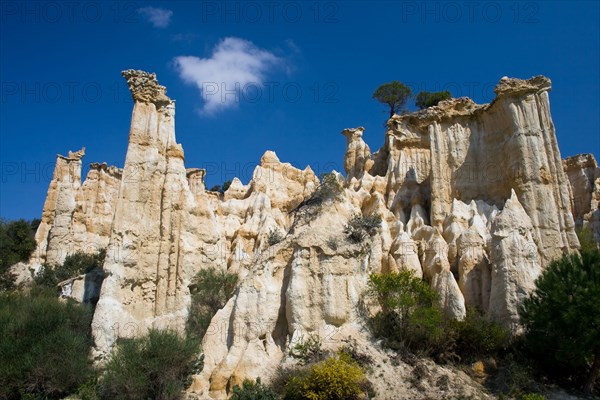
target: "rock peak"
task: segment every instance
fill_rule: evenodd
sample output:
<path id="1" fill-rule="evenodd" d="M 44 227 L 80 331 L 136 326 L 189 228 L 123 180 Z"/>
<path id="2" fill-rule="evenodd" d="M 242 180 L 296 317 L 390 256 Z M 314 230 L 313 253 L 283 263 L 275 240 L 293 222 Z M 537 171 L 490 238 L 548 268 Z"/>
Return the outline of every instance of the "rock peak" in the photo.
<path id="1" fill-rule="evenodd" d="M 498 97 L 509 94 L 522 94 L 530 92 L 532 93 L 536 93 L 550 90 L 552 85 L 550 79 L 542 75 L 538 75 L 526 80 L 515 78 L 509 78 L 504 76 L 495 87 L 494 91 Z"/>
<path id="2" fill-rule="evenodd" d="M 133 100 L 136 102 L 151 103 L 155 104 L 158 108 L 172 104 L 173 102 L 166 94 L 166 87 L 159 84 L 156 78 L 156 74 L 138 70 L 129 69 L 121 72 L 122 75 L 126 80 L 132 95 Z"/>
<path id="3" fill-rule="evenodd" d="M 355 137 L 358 138 L 362 137 L 362 136 L 364 132 L 365 128 L 361 126 L 362 127 L 352 128 L 348 128 L 344 129 L 341 133 L 343 135 L 349 140 Z"/>

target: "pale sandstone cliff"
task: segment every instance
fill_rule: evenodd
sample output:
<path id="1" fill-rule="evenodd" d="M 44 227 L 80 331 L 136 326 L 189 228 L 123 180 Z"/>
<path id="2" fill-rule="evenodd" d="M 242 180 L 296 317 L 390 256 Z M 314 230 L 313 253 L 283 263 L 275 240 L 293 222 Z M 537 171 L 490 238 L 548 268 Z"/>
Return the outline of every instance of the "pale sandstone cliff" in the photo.
<path id="1" fill-rule="evenodd" d="M 62 261 L 67 254 L 107 246 L 104 280 L 92 327 L 98 360 L 106 360 L 117 338 L 139 335 L 151 327 L 183 329 L 190 304 L 189 284 L 199 269 L 212 267 L 240 274 L 240 284 L 226 306 L 216 314 L 203 341 L 204 367 L 188 391 L 191 398 L 221 397 L 244 378 L 268 377 L 286 357 L 290 344 L 311 332 L 318 332 L 334 344 L 346 336 L 361 337 L 363 345 L 375 351 L 357 308 L 370 273 L 408 269 L 425 278 L 440 295 L 441 306 L 450 317 L 464 318 L 467 306 L 479 308 L 516 333 L 519 329 L 517 308 L 549 261 L 578 247 L 573 216 L 572 192 L 583 199 L 581 208 L 575 203 L 573 215 L 597 228 L 600 181 L 596 162 L 578 161 L 562 163 L 549 110 L 550 81 L 542 76 L 526 80 L 503 78 L 496 88 L 497 98 L 490 104 L 478 105 L 465 98 L 448 100 L 423 111 L 390 118 L 384 146 L 373 155 L 362 137 L 363 128 L 343 130 L 347 145 L 344 165 L 347 178 L 335 174 L 343 189 L 340 199 L 317 207 L 309 201 L 320 182 L 309 166 L 303 171 L 281 162 L 273 152 L 265 152 L 248 185 L 235 178 L 224 195 L 206 191 L 201 168 L 185 169 L 183 149 L 175 140 L 174 104 L 153 74 L 130 70 L 123 72 L 135 100 L 124 170 L 94 164 L 84 184 L 80 184 L 81 154 L 59 157 L 37 237 L 39 248 L 30 264 Z M 361 245 L 349 242 L 343 230 L 352 215 L 380 214 L 382 226 Z M 270 230 L 278 230 L 285 238 L 271 247 L 267 241 Z"/>
<path id="2" fill-rule="evenodd" d="M 122 171 L 116 167 L 95 163 L 91 164 L 85 182 L 81 183 L 82 158 L 85 153 L 84 149 L 74 153 L 70 152 L 68 157 L 57 155 L 56 165 L 44 206 L 40 225 L 35 236 L 37 247 L 30 261 L 30 268 L 35 272 L 43 262 L 52 265 L 62 263 L 67 255 L 80 251 L 92 253 L 107 247 L 115 210 L 116 199 L 120 185 Z"/>
<path id="3" fill-rule="evenodd" d="M 600 242 L 600 170 L 593 154 L 582 154 L 577 156 L 569 157 L 564 160 L 564 167 L 569 179 L 573 194 L 573 215 L 576 225 L 580 228 L 587 224 L 593 233 L 596 241 Z"/>

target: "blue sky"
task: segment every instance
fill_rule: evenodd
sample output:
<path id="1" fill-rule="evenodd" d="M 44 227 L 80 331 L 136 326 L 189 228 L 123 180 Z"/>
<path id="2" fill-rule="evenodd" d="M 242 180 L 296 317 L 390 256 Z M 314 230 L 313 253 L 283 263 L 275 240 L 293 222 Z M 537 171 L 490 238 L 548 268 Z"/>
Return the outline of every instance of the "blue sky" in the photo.
<path id="1" fill-rule="evenodd" d="M 365 139 L 373 151 L 382 146 L 386 109 L 370 98 L 377 85 L 392 80 L 404 81 L 416 91 L 450 90 L 455 97 L 468 96 L 482 104 L 493 99 L 493 87 L 502 76 L 525 78 L 541 74 L 552 78 L 551 109 L 562 157 L 590 151 L 600 158 L 599 94 L 600 90 L 600 13 L 598 2 L 521 2 L 309 1 L 203 1 L 137 2 L 89 1 L 21 2 L 6 0 L 0 3 L 0 216 L 8 219 L 40 217 L 56 154 L 87 147 L 84 165 L 97 161 L 123 166 L 126 149 L 132 102 L 119 71 L 130 68 L 156 72 L 160 82 L 168 87 L 168 95 L 177 101 L 176 136 L 185 149 L 187 167 L 207 167 L 207 185 L 212 186 L 236 176 L 247 182 L 265 149 L 275 150 L 281 160 L 302 168 L 309 164 L 318 173 L 343 169 L 345 138 L 339 133 L 346 127 L 365 126 Z M 236 99 L 234 82 L 241 83 Z"/>

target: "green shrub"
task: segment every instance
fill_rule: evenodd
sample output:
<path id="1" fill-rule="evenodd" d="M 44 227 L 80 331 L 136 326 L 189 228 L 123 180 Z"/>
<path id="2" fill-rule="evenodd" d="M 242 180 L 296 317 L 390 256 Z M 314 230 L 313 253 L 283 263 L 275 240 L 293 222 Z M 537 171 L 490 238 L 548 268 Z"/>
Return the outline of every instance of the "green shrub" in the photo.
<path id="1" fill-rule="evenodd" d="M 591 225 L 586 225 L 581 228 L 577 230 L 577 235 L 581 246 L 580 250 L 587 252 L 599 250 L 600 243 L 595 240 L 594 234 L 590 226 Z"/>
<path id="2" fill-rule="evenodd" d="M 343 188 L 337 178 L 336 173 L 327 173 L 322 175 L 320 184 L 310 197 L 299 204 L 292 212 L 294 212 L 296 216 L 292 229 L 303 221 L 305 222 L 315 217 L 323 210 L 325 206 L 329 206 L 342 199 Z"/>
<path id="3" fill-rule="evenodd" d="M 378 215 L 362 216 L 358 215 L 354 215 L 352 219 L 348 223 L 345 228 L 344 231 L 347 235 L 350 241 L 355 243 L 359 243 L 363 241 L 366 237 L 375 233 L 377 229 L 381 226 L 381 217 Z"/>
<path id="4" fill-rule="evenodd" d="M 282 241 L 284 237 L 284 235 L 276 228 L 269 230 L 268 241 L 268 245 L 272 246 Z"/>
<path id="5" fill-rule="evenodd" d="M 256 378 L 256 382 L 249 380 L 245 380 L 240 388 L 237 384 L 233 389 L 233 394 L 229 400 L 276 400 L 277 396 L 273 390 L 266 386 L 262 384 L 260 378 Z"/>
<path id="6" fill-rule="evenodd" d="M 540 392 L 543 388 L 540 383 L 541 379 L 536 375 L 530 359 L 526 358 L 518 351 L 512 351 L 519 346 L 514 346 L 509 353 L 499 358 L 497 363 L 492 370 L 494 372 L 488 376 L 486 380 L 486 384 L 494 393 L 498 393 L 500 398 L 507 396 L 511 398 L 520 398 L 528 393 Z"/>
<path id="7" fill-rule="evenodd" d="M 100 400 L 100 396 L 98 384 L 98 377 L 94 377 L 94 378 L 84 383 L 78 387 L 77 391 L 77 395 L 83 400 Z"/>
<path id="8" fill-rule="evenodd" d="M 56 288 L 57 284 L 71 278 L 94 271 L 101 271 L 102 269 L 106 253 L 105 249 L 102 249 L 94 254 L 90 254 L 79 252 L 67 256 L 63 264 L 52 266 L 47 264 L 43 264 L 40 270 L 34 277 L 34 282 L 38 285 L 51 288 Z"/>
<path id="9" fill-rule="evenodd" d="M 224 182 L 222 186 L 220 185 L 215 185 L 208 190 L 210 191 L 217 192 L 221 194 L 224 194 L 230 186 L 232 182 L 231 180 L 228 180 Z"/>
<path id="10" fill-rule="evenodd" d="M 521 396 L 520 400 L 545 400 L 545 398 L 543 395 L 535 393 L 529 393 L 522 396 Z"/>
<path id="11" fill-rule="evenodd" d="M 314 199 L 321 203 L 326 202 L 333 202 L 338 201 L 341 197 L 343 190 L 342 186 L 338 181 L 336 174 L 332 173 L 327 173 L 322 176 L 320 185 L 318 187 L 312 197 Z"/>
<path id="12" fill-rule="evenodd" d="M 446 343 L 445 324 L 442 313 L 436 301 L 437 295 L 426 282 L 414 276 L 412 271 L 403 271 L 396 273 L 372 274 L 369 279 L 366 297 L 376 300 L 382 311 L 370 317 L 370 324 L 375 336 L 383 339 L 384 345 L 396 350 L 409 350 L 433 356 L 441 355 L 451 347 Z"/>
<path id="13" fill-rule="evenodd" d="M 338 355 L 320 362 L 300 371 L 289 379 L 285 386 L 285 394 L 284 399 L 289 400 L 299 400 L 303 399 L 320 400 L 343 400 L 358 399 L 363 393 L 363 387 L 366 380 L 364 372 L 358 364 L 349 357 L 344 355 Z"/>
<path id="14" fill-rule="evenodd" d="M 316 360 L 320 360 L 324 355 L 322 348 L 322 340 L 320 336 L 316 334 L 310 334 L 306 340 L 300 339 L 295 345 L 290 348 L 289 353 L 291 357 L 301 360 L 302 363 L 307 364 Z"/>
<path id="15" fill-rule="evenodd" d="M 218 271 L 214 268 L 209 268 L 200 271 L 194 278 L 190 288 L 192 300 L 190 311 L 186 327 L 186 331 L 188 336 L 201 339 L 209 326 L 212 318 L 227 302 L 234 292 L 238 279 L 237 275 L 222 271 Z"/>
<path id="16" fill-rule="evenodd" d="M 497 323 L 484 316 L 477 311 L 468 309 L 466 318 L 461 321 L 450 320 L 446 330 L 451 332 L 454 336 L 454 350 L 464 361 L 495 356 L 504 350 L 507 349 L 510 343 L 510 336 L 508 331 Z"/>
<path id="17" fill-rule="evenodd" d="M 184 338 L 174 331 L 161 331 L 152 329 L 147 335 L 134 339 L 121 339 L 114 350 L 99 384 L 99 389 L 102 399 L 159 399 L 164 400 L 180 398 L 190 375 L 196 371 L 199 351 L 198 341 Z"/>
<path id="18" fill-rule="evenodd" d="M 28 260 L 36 247 L 34 235 L 41 220 L 34 220 L 30 222 L 22 220 L 8 222 L 0 219 L 0 292 L 9 291 L 15 289 L 15 276 L 10 272 L 10 267 L 19 262 Z"/>
<path id="19" fill-rule="evenodd" d="M 350 357 L 361 366 L 364 370 L 369 371 L 373 362 L 373 358 L 368 354 L 361 351 L 357 342 L 355 339 L 346 339 L 346 345 L 339 349 L 338 353 L 342 353 Z"/>
<path id="20" fill-rule="evenodd" d="M 418 93 L 416 97 L 416 106 L 420 109 L 424 109 L 429 107 L 436 106 L 440 101 L 450 99 L 452 94 L 448 91 L 434 92 L 421 91 L 423 92 Z"/>
<path id="21" fill-rule="evenodd" d="M 549 376 L 567 383 L 581 384 L 585 381 L 584 388 L 587 392 L 591 392 L 600 373 L 600 256 L 599 250 L 582 249 L 581 255 L 569 254 L 551 263 L 536 282 L 536 288 L 529 298 L 524 301 L 520 312 L 524 328 L 527 346 L 541 367 Z"/>
<path id="22" fill-rule="evenodd" d="M 337 250 L 338 246 L 336 238 L 332 236 L 328 238 L 326 243 L 328 247 L 332 250 Z"/>
<path id="23" fill-rule="evenodd" d="M 56 298 L 53 292 L 39 289 L 26 295 L 15 293 L 0 295 L 0 399 L 16 399 L 25 397 L 57 399 L 73 392 L 82 384 L 90 379 L 94 373 L 88 356 L 91 344 L 90 325 L 92 317 L 91 308 L 69 302 L 65 303 Z"/>

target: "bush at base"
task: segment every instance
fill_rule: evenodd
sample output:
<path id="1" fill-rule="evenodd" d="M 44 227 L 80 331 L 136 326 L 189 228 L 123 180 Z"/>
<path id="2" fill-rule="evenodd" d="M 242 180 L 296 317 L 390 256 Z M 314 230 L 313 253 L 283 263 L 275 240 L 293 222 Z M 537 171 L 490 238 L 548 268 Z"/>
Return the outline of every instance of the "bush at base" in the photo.
<path id="1" fill-rule="evenodd" d="M 65 303 L 56 298 L 54 292 L 38 291 L 29 295 L 13 294 L 0 295 L 0 398 L 5 399 L 36 398 L 57 399 L 65 396 L 92 377 L 94 371 L 88 358 L 91 341 L 89 331 L 92 315 L 90 308 L 72 303 Z"/>
<path id="2" fill-rule="evenodd" d="M 411 271 L 402 271 L 398 273 L 374 274 L 369 277 L 367 296 L 377 302 L 381 311 L 370 318 L 371 327 L 375 336 L 382 338 L 386 346 L 396 350 L 406 349 L 429 355 L 433 355 L 441 349 L 447 348 L 443 342 L 444 337 L 444 330 L 442 313 L 436 303 L 437 295 L 426 282 L 414 276 Z"/>
<path id="3" fill-rule="evenodd" d="M 121 340 L 114 351 L 111 360 L 107 363 L 105 373 L 99 384 L 99 391 L 102 398 L 109 399 L 154 399 L 167 400 L 180 398 L 189 376 L 195 370 L 199 348 L 196 341 L 184 338 L 175 332 L 167 331 L 151 330 L 147 335 L 134 339 Z"/>
<path id="4" fill-rule="evenodd" d="M 453 336 L 455 351 L 463 361 L 469 361 L 485 357 L 491 357 L 496 356 L 509 347 L 511 338 L 508 331 L 497 323 L 484 316 L 475 310 L 467 310 L 467 315 L 465 319 L 461 321 L 450 321 L 447 331 Z"/>
<path id="5" fill-rule="evenodd" d="M 313 365 L 304 370 L 301 370 L 297 375 L 290 378 L 285 387 L 285 400 L 301 400 L 305 399 L 318 400 L 347 400 L 358 399 L 363 393 L 362 387 L 366 380 L 364 372 L 358 364 L 347 355 L 340 354 Z"/>
<path id="6" fill-rule="evenodd" d="M 520 311 L 525 333 L 527 348 L 541 367 L 550 377 L 571 385 L 583 385 L 587 392 L 591 392 L 600 376 L 600 252 L 588 246 L 581 249 L 581 255 L 569 254 L 551 263 L 536 282 L 536 288 L 529 298 L 525 300 Z"/>
<path id="7" fill-rule="evenodd" d="M 396 273 L 372 274 L 369 279 L 367 298 L 376 301 L 381 311 L 370 317 L 370 324 L 375 336 L 383 339 L 384 345 L 396 350 L 408 350 L 414 353 L 433 357 L 438 361 L 446 361 L 453 359 L 471 360 L 478 357 L 495 356 L 509 345 L 509 334 L 504 328 L 486 318 L 474 310 L 470 310 L 463 321 L 445 319 L 437 303 L 437 295 L 426 282 L 414 276 L 410 270 Z"/>
<path id="8" fill-rule="evenodd" d="M 257 378 L 256 382 L 249 380 L 244 380 L 242 387 L 236 385 L 233 389 L 233 394 L 230 400 L 276 400 L 277 398 L 276 394 L 268 387 L 262 384 L 260 378 Z"/>

